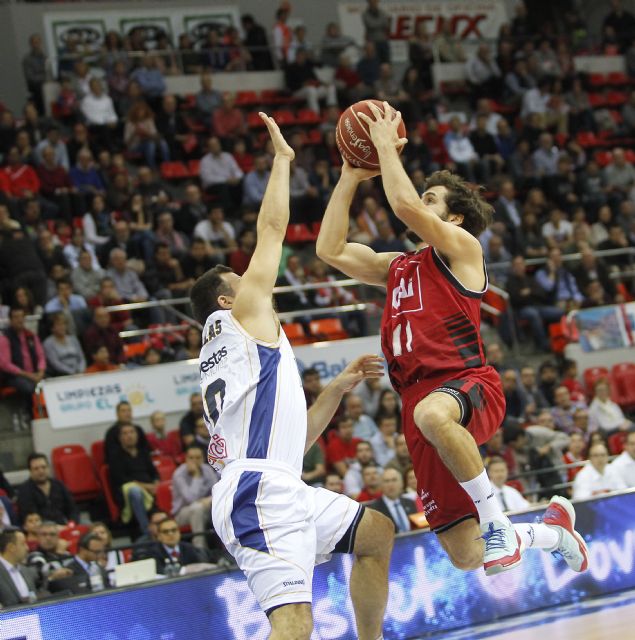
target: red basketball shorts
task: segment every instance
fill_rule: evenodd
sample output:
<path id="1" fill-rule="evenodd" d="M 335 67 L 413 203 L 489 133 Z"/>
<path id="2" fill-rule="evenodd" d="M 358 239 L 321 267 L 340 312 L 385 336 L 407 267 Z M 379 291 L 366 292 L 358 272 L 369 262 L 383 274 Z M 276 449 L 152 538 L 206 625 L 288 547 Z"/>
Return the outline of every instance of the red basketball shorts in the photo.
<path id="1" fill-rule="evenodd" d="M 471 499 L 442 461 L 436 450 L 424 437 L 416 425 L 413 416 L 416 405 L 431 393 L 437 391 L 446 393 L 454 397 L 461 408 L 461 424 L 472 434 L 478 446 L 489 440 L 499 428 L 505 415 L 505 399 L 498 373 L 490 366 L 458 372 L 455 378 L 439 380 L 424 380 L 405 389 L 402 394 L 402 418 L 403 430 L 412 460 L 417 480 L 418 493 L 423 503 L 425 514 L 432 530 L 439 534 L 469 517 L 477 517 L 477 511 Z"/>

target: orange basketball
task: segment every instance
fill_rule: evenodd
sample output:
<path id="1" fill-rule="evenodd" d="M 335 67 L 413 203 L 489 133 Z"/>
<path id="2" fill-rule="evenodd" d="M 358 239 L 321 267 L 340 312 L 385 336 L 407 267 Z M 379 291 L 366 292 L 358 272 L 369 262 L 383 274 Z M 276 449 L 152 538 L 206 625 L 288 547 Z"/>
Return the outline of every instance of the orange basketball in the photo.
<path id="1" fill-rule="evenodd" d="M 370 137 L 367 124 L 358 117 L 358 111 L 375 118 L 369 107 L 368 102 L 375 104 L 383 114 L 383 102 L 376 100 L 359 101 L 346 109 L 340 117 L 336 129 L 336 143 L 341 154 L 352 166 L 367 169 L 379 169 L 379 163 L 377 151 Z M 398 133 L 401 138 L 406 137 L 406 129 L 402 120 L 399 125 Z"/>

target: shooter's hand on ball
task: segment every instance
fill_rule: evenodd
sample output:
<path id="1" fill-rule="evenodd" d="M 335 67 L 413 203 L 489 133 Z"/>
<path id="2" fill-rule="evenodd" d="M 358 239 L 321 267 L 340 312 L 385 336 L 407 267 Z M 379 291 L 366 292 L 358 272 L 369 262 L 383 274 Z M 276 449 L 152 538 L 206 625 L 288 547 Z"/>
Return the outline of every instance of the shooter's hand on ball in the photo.
<path id="1" fill-rule="evenodd" d="M 384 110 L 383 114 L 372 102 L 368 101 L 368 108 L 374 114 L 374 119 L 362 112 L 357 113 L 358 117 L 368 125 L 370 135 L 373 143 L 379 152 L 382 147 L 393 147 L 399 149 L 408 142 L 407 138 L 401 138 L 398 134 L 398 128 L 401 122 L 401 113 L 394 110 L 387 102 L 383 102 Z"/>
<path id="2" fill-rule="evenodd" d="M 342 178 L 354 181 L 358 183 L 371 179 L 381 173 L 379 169 L 366 169 L 353 167 L 346 159 L 342 158 L 343 164 L 341 172 Z"/>
<path id="3" fill-rule="evenodd" d="M 259 112 L 259 115 L 265 124 L 270 135 L 274 148 L 276 156 L 288 158 L 292 162 L 295 157 L 295 153 L 284 138 L 277 124 L 274 119 L 263 112 Z"/>

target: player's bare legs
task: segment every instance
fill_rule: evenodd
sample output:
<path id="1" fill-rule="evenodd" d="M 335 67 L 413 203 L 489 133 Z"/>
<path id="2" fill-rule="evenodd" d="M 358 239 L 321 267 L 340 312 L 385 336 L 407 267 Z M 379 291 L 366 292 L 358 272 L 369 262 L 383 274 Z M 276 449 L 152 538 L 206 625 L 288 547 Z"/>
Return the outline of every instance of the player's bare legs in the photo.
<path id="1" fill-rule="evenodd" d="M 575 531 L 575 512 L 568 499 L 557 496 L 553 498 L 546 512 L 542 523 L 524 523 L 513 525 L 503 513 L 490 485 L 475 441 L 469 431 L 459 424 L 460 409 L 456 400 L 447 393 L 432 393 L 417 404 L 414 411 L 414 420 L 424 436 L 436 449 L 443 462 L 473 500 L 478 511 L 481 524 L 472 519 L 462 522 L 437 536 L 452 562 L 457 568 L 465 570 L 475 569 L 484 564 L 486 572 L 492 574 L 514 567 L 519 563 L 521 549 L 530 547 L 559 552 L 573 571 L 585 571 L 588 564 L 588 551 L 583 540 Z M 511 555 L 508 550 L 514 548 L 514 541 L 518 546 L 518 553 Z"/>
<path id="2" fill-rule="evenodd" d="M 311 607 L 310 603 L 287 604 L 276 609 L 270 614 L 269 619 L 272 629 L 269 640 L 310 640 L 313 628 L 313 623 Z"/>
<path id="3" fill-rule="evenodd" d="M 350 591 L 356 619 L 357 631 L 359 640 L 376 640 L 382 637 L 382 629 L 388 594 L 388 576 L 390 559 L 394 540 L 394 525 L 388 518 L 378 512 L 366 509 L 357 530 L 354 548 L 355 559 L 350 578 Z"/>

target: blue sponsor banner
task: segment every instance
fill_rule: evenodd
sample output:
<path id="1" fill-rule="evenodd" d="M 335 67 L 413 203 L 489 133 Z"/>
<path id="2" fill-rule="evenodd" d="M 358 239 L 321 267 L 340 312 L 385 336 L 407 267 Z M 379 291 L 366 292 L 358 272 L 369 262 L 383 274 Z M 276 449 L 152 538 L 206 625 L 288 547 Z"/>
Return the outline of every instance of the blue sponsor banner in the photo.
<path id="1" fill-rule="evenodd" d="M 386 640 L 415 638 L 560 604 L 578 602 L 590 597 L 635 587 L 635 492 L 576 504 L 578 527 L 590 546 L 590 571 L 579 575 L 568 569 L 562 560 L 540 551 L 526 551 L 521 567 L 488 579 L 481 570 L 464 573 L 453 568 L 432 533 L 417 533 L 401 537 L 396 542 L 391 566 L 390 593 L 385 626 Z M 224 640 L 265 640 L 270 627 L 239 572 L 197 576 L 93 596 L 81 597 L 0 614 L 0 640 L 19 638 L 27 640 L 183 640 L 212 637 Z M 314 603 L 315 629 L 312 640 L 354 640 L 354 617 L 348 591 L 348 581 L 352 560 L 350 556 L 338 556 L 316 568 L 314 582 Z M 540 512 L 513 517 L 517 521 L 533 521 Z"/>

